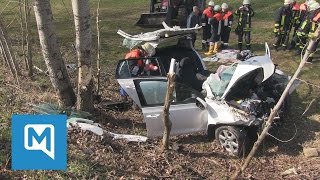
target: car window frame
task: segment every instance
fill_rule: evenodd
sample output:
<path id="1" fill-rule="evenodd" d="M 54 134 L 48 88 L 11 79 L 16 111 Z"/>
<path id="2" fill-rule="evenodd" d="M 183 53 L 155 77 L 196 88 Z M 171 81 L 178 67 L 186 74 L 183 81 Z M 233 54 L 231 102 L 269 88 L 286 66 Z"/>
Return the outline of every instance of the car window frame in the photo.
<path id="1" fill-rule="evenodd" d="M 119 60 L 116 69 L 116 75 L 115 73 L 116 79 L 129 79 L 139 77 L 139 78 L 152 77 L 162 77 L 166 76 L 166 72 L 163 65 L 160 57 L 144 57 L 140 58 L 135 58 L 123 59 Z M 136 61 L 140 60 L 156 60 L 157 64 L 159 68 L 160 75 L 156 76 L 150 75 L 132 76 L 132 74 L 130 72 L 129 67 L 128 70 L 128 77 L 122 77 L 119 72 L 121 67 L 123 64 L 124 61 L 127 65 L 127 68 L 129 65 L 128 66 L 129 61 Z"/>
<path id="2" fill-rule="evenodd" d="M 164 105 L 165 97 L 162 103 L 152 104 L 147 104 L 146 100 L 145 95 L 142 90 L 140 84 L 140 82 L 145 81 L 161 81 L 167 84 L 167 79 L 135 79 L 134 82 L 140 103 L 142 108 L 155 107 Z M 170 103 L 173 105 L 196 103 L 196 98 L 199 97 L 202 99 L 205 99 L 204 95 L 202 94 L 198 91 L 184 84 L 175 82 L 177 83 L 175 84 L 183 87 L 184 86 L 185 86 L 184 90 L 186 89 L 190 90 L 191 94 L 193 92 L 195 92 L 196 97 L 195 95 L 192 99 L 192 96 L 190 96 L 190 101 L 185 101 L 187 102 L 181 101 L 174 101 Z M 177 90 L 176 85 L 174 90 L 175 100 L 177 97 Z"/>

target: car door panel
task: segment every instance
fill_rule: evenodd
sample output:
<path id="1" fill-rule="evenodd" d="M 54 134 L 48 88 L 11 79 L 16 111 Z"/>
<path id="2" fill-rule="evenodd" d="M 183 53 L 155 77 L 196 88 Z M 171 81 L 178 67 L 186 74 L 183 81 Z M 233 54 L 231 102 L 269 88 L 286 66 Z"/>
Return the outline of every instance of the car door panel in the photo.
<path id="1" fill-rule="evenodd" d="M 170 113 L 169 117 L 172 123 L 172 127 L 170 135 L 179 135 L 188 134 L 192 133 L 205 131 L 207 127 L 207 114 L 206 110 L 202 110 L 194 104 L 174 105 L 170 106 Z M 151 107 L 142 108 L 147 129 L 147 137 L 159 137 L 163 135 L 164 129 L 163 120 L 163 116 L 162 112 L 163 110 L 163 106 L 156 107 Z"/>
<path id="2" fill-rule="evenodd" d="M 138 92 L 140 101 L 142 106 L 142 112 L 143 112 L 147 128 L 147 133 L 149 137 L 155 137 L 162 136 L 164 128 L 163 124 L 162 115 L 164 101 L 167 84 L 166 80 L 149 80 L 136 80 L 135 82 L 136 88 Z M 201 108 L 196 105 L 196 100 L 191 98 L 193 95 L 190 91 L 190 93 L 175 91 L 173 101 L 169 111 L 170 113 L 170 119 L 172 123 L 171 135 L 177 135 L 193 133 L 194 132 L 205 131 L 207 126 L 207 115 L 206 110 Z M 179 87 L 175 90 L 184 90 L 184 88 L 179 88 Z"/>
<path id="3" fill-rule="evenodd" d="M 146 124 L 148 137 L 158 137 L 163 135 L 164 128 L 162 115 L 165 96 L 166 96 L 167 84 L 167 78 L 163 76 L 158 77 L 144 76 L 132 76 L 130 70 L 130 64 L 124 60 L 118 64 L 116 77 L 120 85 L 137 105 L 141 107 Z M 177 83 L 174 93 L 174 99 L 170 107 L 170 113 L 169 117 L 172 122 L 171 135 L 177 135 L 188 134 L 201 131 L 205 131 L 207 127 L 207 110 L 197 106 L 196 101 L 196 95 L 194 95 L 195 91 L 189 87 L 184 87 Z"/>

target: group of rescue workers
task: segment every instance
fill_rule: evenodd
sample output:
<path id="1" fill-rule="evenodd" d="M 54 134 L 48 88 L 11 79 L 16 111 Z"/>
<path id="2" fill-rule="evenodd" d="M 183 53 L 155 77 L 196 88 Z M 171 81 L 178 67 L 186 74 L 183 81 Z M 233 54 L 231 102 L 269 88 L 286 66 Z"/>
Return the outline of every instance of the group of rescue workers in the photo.
<path id="1" fill-rule="evenodd" d="M 296 55 L 300 55 L 310 38 L 312 38 L 320 20 L 320 4 L 314 0 L 306 0 L 300 5 L 296 0 L 284 0 L 284 5 L 277 10 L 275 14 L 275 23 L 274 27 L 275 39 L 273 45 L 276 50 L 296 50 Z M 220 48 L 227 48 L 229 44 L 229 39 L 231 31 L 231 27 L 233 22 L 233 12 L 229 9 L 228 4 L 224 3 L 220 6 L 215 4 L 214 1 L 210 1 L 207 8 L 201 11 L 197 6 L 193 6 L 193 12 L 189 15 L 187 25 L 189 28 L 193 27 L 197 24 L 201 24 L 203 32 L 202 35 L 202 49 L 206 51 L 205 55 L 212 55 L 217 53 Z M 241 7 L 237 9 L 234 13 L 238 17 L 238 21 L 235 32 L 238 37 L 238 48 L 241 52 L 243 49 L 243 38 L 245 42 L 247 50 L 251 50 L 251 20 L 255 13 L 251 6 L 250 0 L 244 0 Z M 315 52 L 319 41 L 312 47 L 312 52 Z M 307 62 L 311 63 L 313 58 L 314 53 L 312 53 Z M 193 45 L 197 35 L 192 35 Z"/>
<path id="2" fill-rule="evenodd" d="M 233 13 L 229 8 L 227 3 L 223 3 L 221 6 L 215 4 L 214 1 L 210 1 L 207 8 L 203 10 L 201 16 L 197 19 L 199 15 L 199 10 L 196 6 L 193 7 L 193 11 L 189 16 L 187 24 L 187 27 L 193 27 L 197 24 L 201 24 L 203 30 L 202 43 L 202 49 L 209 51 L 204 55 L 212 55 L 217 53 L 220 48 L 228 48 L 229 44 L 229 39 L 231 31 L 231 27 L 233 22 Z M 254 15 L 254 12 L 251 6 L 250 0 L 244 0 L 242 6 L 235 11 L 234 13 L 238 18 L 238 23 L 235 32 L 238 37 L 238 48 L 240 51 L 243 50 L 243 38 L 246 44 L 246 49 L 251 50 L 251 43 L 250 45 L 251 37 L 250 35 L 251 31 L 251 20 Z M 193 41 L 195 41 L 195 36 L 193 36 Z"/>
<path id="3" fill-rule="evenodd" d="M 320 21 L 320 4 L 314 0 L 307 0 L 300 5 L 296 0 L 285 0 L 283 6 L 279 8 L 276 12 L 275 19 L 274 31 L 275 35 L 275 40 L 273 45 L 276 50 L 280 50 L 281 47 L 283 51 L 284 50 L 296 50 L 296 55 L 300 55 L 310 38 L 313 38 L 315 32 Z M 312 62 L 314 53 L 316 50 L 319 40 L 318 40 L 311 50 L 311 54 L 307 62 L 310 63 Z M 291 41 L 290 40 L 290 34 L 292 34 Z"/>
<path id="4" fill-rule="evenodd" d="M 305 2 L 300 5 L 296 0 L 284 0 L 284 4 L 276 11 L 274 28 L 275 38 L 273 45 L 276 50 L 296 50 L 297 55 L 302 53 L 310 38 L 313 38 L 315 32 L 320 21 L 320 4 L 314 0 L 305 0 Z M 228 4 L 217 5 L 211 0 L 206 9 L 200 4 L 204 1 L 199 1 L 197 5 L 193 6 L 192 11 L 188 17 L 187 22 L 187 27 L 190 28 L 195 27 L 197 24 L 202 26 L 202 49 L 206 51 L 205 55 L 213 55 L 217 53 L 219 49 L 228 48 L 231 29 L 233 21 L 233 12 L 229 9 Z M 238 37 L 238 48 L 241 52 L 243 49 L 243 38 L 245 41 L 247 50 L 251 50 L 251 30 L 252 18 L 255 14 L 251 6 L 250 0 L 243 0 L 242 5 L 234 13 L 238 17 L 238 21 L 235 32 Z M 147 42 L 128 53 L 125 58 L 127 59 L 145 57 L 150 57 L 155 55 L 155 48 Z M 137 67 L 133 71 L 136 75 L 147 70 L 155 71 L 159 68 L 146 66 L 139 59 Z M 313 59 L 313 55 L 317 47 L 320 40 L 318 39 L 316 44 L 312 47 L 311 54 L 307 62 L 311 63 Z M 193 45 L 195 44 L 196 34 L 191 35 Z M 121 87 L 121 96 L 126 98 L 126 94 Z M 291 41 L 289 40 L 292 33 Z"/>

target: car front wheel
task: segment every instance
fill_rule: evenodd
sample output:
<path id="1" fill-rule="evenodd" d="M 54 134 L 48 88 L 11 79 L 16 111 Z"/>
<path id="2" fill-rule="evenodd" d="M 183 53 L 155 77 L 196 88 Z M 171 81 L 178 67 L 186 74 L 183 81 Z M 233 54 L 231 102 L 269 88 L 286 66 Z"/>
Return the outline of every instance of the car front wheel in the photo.
<path id="1" fill-rule="evenodd" d="M 247 132 L 243 129 L 233 126 L 222 126 L 218 128 L 217 128 L 215 132 L 215 137 L 219 142 L 221 145 L 229 154 L 240 157 L 244 155 L 245 155 L 246 152 L 248 147 L 247 148 L 248 141 Z"/>

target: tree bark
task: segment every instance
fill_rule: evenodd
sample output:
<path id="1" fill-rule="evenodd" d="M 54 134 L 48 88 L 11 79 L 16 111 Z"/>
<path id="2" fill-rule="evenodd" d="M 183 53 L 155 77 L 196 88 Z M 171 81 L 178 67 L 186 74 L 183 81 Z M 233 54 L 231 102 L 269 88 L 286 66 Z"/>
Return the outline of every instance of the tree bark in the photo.
<path id="1" fill-rule="evenodd" d="M 100 73 L 101 69 L 100 64 L 101 45 L 100 32 L 100 21 L 99 16 L 100 4 L 101 0 L 99 0 L 98 3 L 97 11 L 96 22 L 97 38 L 97 66 L 96 83 L 96 94 L 99 95 L 100 89 Z"/>
<path id="2" fill-rule="evenodd" d="M 91 43 L 92 41 L 90 25 L 90 15 L 89 0 L 72 0 L 72 5 L 74 17 L 76 34 L 76 47 L 77 51 L 79 72 L 78 73 L 78 82 L 77 105 L 77 109 L 83 111 L 91 112 L 93 109 L 93 84 L 94 86 L 92 75 L 92 69 L 91 65 L 92 61 L 91 56 Z"/>
<path id="3" fill-rule="evenodd" d="M 76 97 L 71 84 L 64 61 L 61 54 L 57 41 L 57 37 L 55 33 L 55 27 L 53 21 L 53 17 L 50 2 L 49 0 L 34 0 L 34 10 L 37 23 L 38 30 L 40 42 L 42 49 L 43 58 L 44 58 L 46 66 L 47 66 L 51 82 L 54 88 L 57 93 L 60 103 L 64 106 L 74 106 L 76 99 Z"/>
<path id="4" fill-rule="evenodd" d="M 30 23 L 30 15 L 29 0 L 24 0 L 24 12 L 25 18 L 24 16 L 25 24 L 25 28 L 26 32 L 25 36 L 26 42 L 26 53 L 25 55 L 26 59 L 28 66 L 27 64 L 28 69 L 28 73 L 29 77 L 33 76 L 33 65 L 32 60 L 31 41 L 31 37 L 30 35 L 31 33 L 29 25 Z"/>
<path id="5" fill-rule="evenodd" d="M 24 16 L 23 16 L 24 14 L 22 9 L 24 9 L 23 7 L 25 6 L 23 1 L 21 0 L 19 0 L 19 14 L 20 20 L 21 36 L 21 48 L 23 55 L 26 69 L 28 70 L 29 68 L 28 69 L 28 64 L 26 55 L 25 50 L 25 34 L 24 25 L 25 19 L 24 21 Z"/>
<path id="6" fill-rule="evenodd" d="M 230 179 L 236 180 L 238 176 L 242 174 L 249 164 L 251 160 L 255 154 L 258 148 L 266 136 L 274 120 L 274 118 L 278 111 L 282 105 L 286 97 L 288 96 L 289 90 L 300 73 L 311 53 L 311 48 L 316 41 L 320 38 L 320 26 L 319 26 L 316 31 L 314 35 L 314 38 L 310 40 L 309 44 L 305 53 L 295 73 L 287 85 L 279 100 L 275 106 L 272 110 L 270 115 L 262 132 L 258 138 L 249 154 L 245 160 L 241 168 L 237 169 L 237 170 Z"/>
<path id="7" fill-rule="evenodd" d="M 167 88 L 165 100 L 164 104 L 163 115 L 164 131 L 162 143 L 162 150 L 168 150 L 169 148 L 169 139 L 172 126 L 172 123 L 170 119 L 170 111 L 169 113 L 171 103 L 173 99 L 173 94 L 175 87 L 175 78 L 176 76 L 173 70 L 174 68 L 175 61 L 173 58 L 171 61 L 170 70 L 167 76 Z"/>

